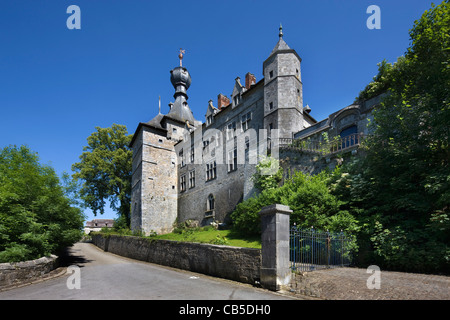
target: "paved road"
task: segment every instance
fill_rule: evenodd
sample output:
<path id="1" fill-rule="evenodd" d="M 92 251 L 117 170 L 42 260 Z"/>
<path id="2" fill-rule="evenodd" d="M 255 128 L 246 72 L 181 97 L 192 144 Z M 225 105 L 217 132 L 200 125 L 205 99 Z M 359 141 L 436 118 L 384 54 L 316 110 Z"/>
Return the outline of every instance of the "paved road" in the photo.
<path id="1" fill-rule="evenodd" d="M 87 243 L 76 243 L 70 250 L 70 263 L 79 267 L 80 289 L 69 289 L 67 283 L 72 286 L 77 283 L 74 279 L 75 273 L 62 275 L 56 278 L 18 288 L 0 292 L 0 299 L 55 299 L 59 300 L 96 299 L 124 299 L 203 300 L 247 299 L 256 300 L 293 299 L 291 297 L 236 282 L 215 278 L 196 273 L 170 268 L 126 258 L 102 251 L 94 245 Z"/>

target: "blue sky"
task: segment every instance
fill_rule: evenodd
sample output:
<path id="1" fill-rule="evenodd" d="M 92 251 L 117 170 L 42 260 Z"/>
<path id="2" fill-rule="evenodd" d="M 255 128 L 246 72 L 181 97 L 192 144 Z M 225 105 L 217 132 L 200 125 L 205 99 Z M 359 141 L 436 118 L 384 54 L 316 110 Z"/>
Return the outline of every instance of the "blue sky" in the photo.
<path id="1" fill-rule="evenodd" d="M 210 98 L 216 105 L 219 92 L 230 96 L 237 75 L 243 79 L 247 72 L 252 72 L 259 81 L 262 77 L 262 64 L 278 41 L 278 27 L 282 22 L 285 42 L 301 56 L 304 103 L 312 107 L 311 115 L 319 121 L 337 110 L 350 104 L 377 72 L 377 63 L 385 59 L 392 63 L 404 53 L 409 44 L 408 31 L 423 12 L 431 7 L 430 0 L 285 0 L 269 1 L 263 0 L 155 1 L 133 0 L 0 0 L 0 147 L 25 144 L 38 153 L 42 163 L 51 164 L 60 175 L 63 171 L 71 173 L 71 165 L 77 161 L 88 136 L 95 131 L 95 126 L 108 127 L 115 123 L 126 125 L 130 133 L 134 133 L 139 122 L 146 122 L 158 114 L 158 96 L 161 96 L 162 112 L 168 113 L 168 103 L 173 101 L 174 90 L 170 82 L 170 70 L 179 64 L 177 56 L 180 47 L 187 50 L 182 64 L 189 69 L 192 79 L 188 101 L 196 119 L 203 120 Z M 81 8 L 81 30 L 69 30 L 66 25 L 67 7 L 74 4 Z M 370 30 L 366 27 L 367 7 L 374 4 L 381 8 L 381 29 Z M 97 218 L 116 218 L 115 213 L 108 209 L 106 214 Z M 89 220 L 94 218 L 90 210 L 85 210 Z"/>

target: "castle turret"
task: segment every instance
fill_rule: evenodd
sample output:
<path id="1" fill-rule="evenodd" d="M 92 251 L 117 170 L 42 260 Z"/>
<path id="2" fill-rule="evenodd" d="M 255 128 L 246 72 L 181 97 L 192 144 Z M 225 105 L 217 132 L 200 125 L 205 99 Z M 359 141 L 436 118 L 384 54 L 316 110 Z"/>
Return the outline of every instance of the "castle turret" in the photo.
<path id="1" fill-rule="evenodd" d="M 297 52 L 289 47 L 283 38 L 282 26 L 280 24 L 279 33 L 279 40 L 269 56 L 263 63 L 264 85 L 264 127 L 267 129 L 279 129 L 279 138 L 292 138 L 292 134 L 304 128 L 303 115 L 303 91 L 301 77 L 301 59 Z"/>
<path id="2" fill-rule="evenodd" d="M 194 124 L 194 117 L 192 112 L 187 102 L 188 99 L 187 90 L 190 86 L 191 82 L 191 77 L 187 69 L 182 66 L 183 52 L 185 51 L 180 49 L 180 66 L 175 68 L 170 71 L 171 75 L 170 80 L 175 89 L 175 95 L 174 93 L 175 102 L 171 104 L 171 109 L 167 116 L 180 121 L 184 122 L 189 121 L 190 124 Z"/>

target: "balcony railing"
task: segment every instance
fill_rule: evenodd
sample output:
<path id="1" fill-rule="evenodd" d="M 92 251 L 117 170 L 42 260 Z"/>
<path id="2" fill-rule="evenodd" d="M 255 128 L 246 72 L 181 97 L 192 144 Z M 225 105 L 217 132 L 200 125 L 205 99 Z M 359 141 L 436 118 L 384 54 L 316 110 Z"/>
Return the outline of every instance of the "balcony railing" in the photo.
<path id="1" fill-rule="evenodd" d="M 343 137 L 338 137 L 331 141 L 326 142 L 322 141 L 309 140 L 305 140 L 286 138 L 279 138 L 279 148 L 293 148 L 299 150 L 317 153 L 324 155 L 340 152 L 352 148 L 357 148 L 360 144 L 364 137 L 363 134 L 356 133 Z"/>

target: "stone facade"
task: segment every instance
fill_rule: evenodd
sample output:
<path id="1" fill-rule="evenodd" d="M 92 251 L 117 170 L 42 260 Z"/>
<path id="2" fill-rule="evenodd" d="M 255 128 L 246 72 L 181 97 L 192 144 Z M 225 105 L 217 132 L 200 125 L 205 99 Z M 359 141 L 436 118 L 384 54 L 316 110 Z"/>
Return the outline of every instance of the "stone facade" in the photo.
<path id="1" fill-rule="evenodd" d="M 337 136 L 341 136 L 342 132 L 350 128 L 355 127 L 355 132 L 361 135 L 365 135 L 369 134 L 369 129 L 368 124 L 373 119 L 372 112 L 373 108 L 379 104 L 384 96 L 383 94 L 366 101 L 356 104 L 352 104 L 333 113 L 321 121 L 309 127 L 294 134 L 294 139 L 307 140 L 323 141 L 325 132 L 330 140 Z"/>
<path id="2" fill-rule="evenodd" d="M 147 233 L 153 232 L 166 233 L 171 231 L 173 222 L 177 216 L 178 177 L 176 170 L 177 163 L 176 156 L 174 149 L 174 143 L 178 140 L 173 140 L 169 134 L 150 125 L 143 124 L 139 126 L 134 138 L 133 151 L 132 178 L 131 228 L 134 230 L 143 230 Z M 168 128 L 180 128 L 170 124 Z"/>
<path id="3" fill-rule="evenodd" d="M 280 150 L 280 163 L 284 170 L 286 177 L 290 172 L 299 171 L 309 174 L 316 174 L 325 169 L 333 170 L 337 165 L 342 163 L 347 158 L 357 154 L 362 154 L 358 147 L 365 137 L 370 134 L 369 122 L 373 119 L 372 111 L 376 106 L 380 104 L 383 94 L 357 104 L 353 104 L 337 111 L 331 114 L 325 119 L 294 134 L 294 139 L 290 140 L 288 144 L 283 145 Z"/>
<path id="4" fill-rule="evenodd" d="M 186 176 L 186 188 L 181 190 L 178 198 L 179 218 L 180 222 L 191 219 L 197 220 L 203 225 L 215 220 L 223 222 L 230 211 L 234 210 L 235 206 L 252 192 L 252 188 L 250 178 L 255 169 L 255 164 L 241 161 L 234 161 L 234 157 L 240 153 L 245 159 L 245 138 L 248 138 L 248 144 L 257 144 L 259 129 L 263 129 L 264 114 L 263 109 L 263 85 L 261 81 L 242 95 L 240 103 L 234 107 L 230 104 L 215 114 L 211 124 L 205 123 L 202 127 L 191 133 L 191 138 L 176 144 L 177 155 L 181 153 L 187 158 L 178 162 L 185 162 L 179 168 L 179 177 Z M 237 138 L 237 133 L 243 131 L 242 117 L 251 114 L 249 124 L 254 131 L 247 130 L 248 134 L 244 133 Z M 203 139 L 195 142 L 195 134 L 200 132 Z M 190 177 L 193 173 L 195 177 L 195 184 L 191 182 Z M 212 196 L 214 204 L 212 206 L 207 197 Z M 212 173 L 207 171 L 212 164 L 213 168 Z M 192 162 L 191 153 L 192 148 L 194 152 L 194 157 Z M 233 128 L 228 131 L 229 127 Z"/>
<path id="5" fill-rule="evenodd" d="M 263 64 L 263 78 L 258 81 L 252 73 L 245 74 L 245 85 L 237 76 L 230 97 L 219 93 L 216 107 L 211 99 L 207 105 L 204 122 L 195 120 L 187 102 L 187 90 L 191 84 L 190 74 L 186 68 L 180 66 L 172 70 L 170 79 L 175 90 L 175 102 L 170 104 L 171 110 L 166 116 L 160 113 L 148 122 L 140 123 L 131 143 L 133 150 L 132 200 L 131 207 L 131 228 L 149 233 L 166 233 L 172 230 L 174 223 L 195 220 L 201 225 L 207 225 L 214 221 L 227 223 L 230 214 L 239 202 L 252 196 L 255 192 L 251 178 L 255 171 L 259 157 L 270 152 L 272 156 L 280 158 L 280 162 L 285 169 L 300 170 L 311 173 L 317 173 L 325 167 L 332 167 L 340 159 L 336 151 L 332 156 L 322 154 L 315 149 L 307 151 L 297 147 L 299 141 L 315 142 L 323 146 L 323 142 L 338 138 L 355 139 L 355 134 L 367 133 L 366 125 L 374 102 L 348 106 L 334 113 L 319 123 L 310 114 L 311 108 L 303 105 L 303 85 L 301 75 L 301 57 L 283 41 L 283 34 L 280 26 L 279 41 Z M 346 143 L 351 147 L 360 145 L 358 141 Z"/>

